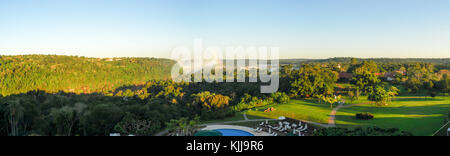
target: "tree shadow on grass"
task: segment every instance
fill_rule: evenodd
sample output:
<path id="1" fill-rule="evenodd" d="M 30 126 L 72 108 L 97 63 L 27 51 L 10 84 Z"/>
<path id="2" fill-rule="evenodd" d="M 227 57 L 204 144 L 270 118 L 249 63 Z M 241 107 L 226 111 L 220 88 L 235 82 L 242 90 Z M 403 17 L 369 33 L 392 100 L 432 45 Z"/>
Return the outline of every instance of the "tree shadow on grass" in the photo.
<path id="1" fill-rule="evenodd" d="M 391 107 L 387 107 L 365 106 L 355 106 L 341 109 L 337 112 L 352 113 L 365 112 L 369 112 L 374 114 L 393 115 L 433 115 L 440 114 L 445 115 L 450 108 L 450 104 L 434 104 L 436 105 L 422 106 L 407 106 Z"/>
<path id="2" fill-rule="evenodd" d="M 398 98 L 394 98 L 393 101 L 446 101 L 445 99 L 435 98 L 427 97 L 429 98 L 425 97 L 396 97 Z"/>
<path id="3" fill-rule="evenodd" d="M 339 127 L 364 127 L 375 126 L 383 128 L 398 128 L 401 130 L 410 132 L 415 135 L 426 136 L 430 135 L 440 128 L 444 119 L 440 116 L 415 117 L 377 117 L 375 114 L 375 118 L 371 120 L 357 120 L 354 116 L 344 115 L 336 115 L 337 122 Z"/>

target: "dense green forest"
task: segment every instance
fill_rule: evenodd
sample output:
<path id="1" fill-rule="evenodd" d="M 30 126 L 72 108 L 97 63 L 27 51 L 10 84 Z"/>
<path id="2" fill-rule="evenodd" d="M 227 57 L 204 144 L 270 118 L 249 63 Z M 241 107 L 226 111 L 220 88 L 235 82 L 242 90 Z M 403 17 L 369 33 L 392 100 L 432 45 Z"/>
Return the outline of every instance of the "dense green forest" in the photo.
<path id="1" fill-rule="evenodd" d="M 38 90 L 43 90 L 49 93 L 55 93 L 60 91 L 78 93 L 94 93 L 99 92 L 106 93 L 122 86 L 143 84 L 149 80 L 160 79 L 165 79 L 169 77 L 169 74 L 174 61 L 166 59 L 140 58 L 126 58 L 104 59 L 68 56 L 44 55 L 25 55 L 21 56 L 0 56 L 0 94 L 5 96 L 13 94 L 25 93 L 29 91 Z"/>
<path id="2" fill-rule="evenodd" d="M 137 58 L 102 59 L 66 56 L 29 55 L 27 56 L 2 56 L 0 64 L 1 68 L 0 125 L 0 135 L 107 135 L 111 133 L 142 135 L 152 135 L 168 127 L 175 120 L 183 118 L 193 119 L 198 117 L 202 120 L 215 120 L 233 116 L 236 112 L 272 104 L 288 103 L 291 98 L 308 98 L 317 99 L 319 103 L 332 104 L 337 102 L 335 95 L 342 95 L 357 99 L 361 95 L 366 95 L 370 100 L 380 104 L 387 104 L 392 96 L 399 94 L 424 94 L 432 96 L 441 95 L 448 95 L 449 87 L 448 75 L 444 74 L 432 63 L 417 62 L 413 63 L 400 63 L 396 62 L 382 63 L 352 59 L 348 62 L 304 63 L 297 69 L 290 65 L 283 66 L 280 70 L 280 85 L 279 92 L 268 94 L 260 94 L 261 83 L 209 83 L 205 82 L 195 83 L 176 83 L 167 78 L 173 61 L 159 59 Z M 381 73 L 397 72 L 392 79 L 388 79 Z M 352 77 L 345 79 L 340 78 L 339 73 L 352 73 Z M 344 82 L 352 84 L 348 87 L 339 86 Z"/>

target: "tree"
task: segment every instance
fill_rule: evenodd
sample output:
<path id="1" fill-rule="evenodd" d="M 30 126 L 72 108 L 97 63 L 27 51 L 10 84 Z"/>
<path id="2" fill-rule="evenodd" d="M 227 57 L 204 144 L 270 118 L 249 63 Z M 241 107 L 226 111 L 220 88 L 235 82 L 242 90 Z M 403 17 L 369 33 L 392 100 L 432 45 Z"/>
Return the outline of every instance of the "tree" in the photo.
<path id="1" fill-rule="evenodd" d="M 273 99 L 275 103 L 282 104 L 289 103 L 290 99 L 288 95 L 287 95 L 283 92 L 274 92 L 276 93 L 272 93 L 271 96 Z"/>
<path id="2" fill-rule="evenodd" d="M 101 104 L 96 106 L 94 106 L 90 111 L 89 109 L 89 113 L 84 116 L 83 115 L 82 122 L 85 133 L 90 136 L 95 135 L 105 136 L 109 134 L 117 123 L 120 122 L 123 116 L 123 111 L 118 107 L 113 104 Z"/>
<path id="3" fill-rule="evenodd" d="M 383 86 L 377 86 L 373 88 L 368 89 L 370 90 L 367 98 L 372 101 L 376 102 L 377 105 L 387 105 L 391 100 L 393 98 L 398 94 L 398 90 L 397 88 L 392 86 L 387 92 Z"/>
<path id="4" fill-rule="evenodd" d="M 209 110 L 219 109 L 228 106 L 230 98 L 228 96 L 224 96 L 220 94 L 216 94 L 206 91 L 197 94 L 193 94 L 194 100 L 193 105 L 200 105 L 204 108 L 208 109 Z"/>
<path id="5" fill-rule="evenodd" d="M 325 95 L 332 95 L 334 92 L 335 83 L 338 78 L 338 73 L 326 68 L 322 68 L 318 65 L 313 66 L 309 65 L 305 65 L 294 74 L 293 78 L 290 83 L 289 93 L 291 97 L 313 97 L 320 94 Z"/>
<path id="6" fill-rule="evenodd" d="M 395 96 L 397 96 L 399 92 L 399 89 L 394 86 L 391 86 L 391 87 L 387 93 L 388 94 L 389 102 L 391 102 L 394 97 L 395 99 Z"/>
<path id="7" fill-rule="evenodd" d="M 24 115 L 25 108 L 20 105 L 20 104 L 14 102 L 12 103 L 6 104 L 8 105 L 7 112 L 6 116 L 7 116 L 10 129 L 10 134 L 8 135 L 14 136 L 18 136 L 19 134 L 20 127 L 19 126 L 20 121 L 23 119 Z"/>
<path id="8" fill-rule="evenodd" d="M 316 95 L 315 96 L 315 97 L 318 101 L 319 104 L 322 104 L 322 101 L 324 101 L 323 98 L 324 100 L 324 96 L 320 94 Z"/>
<path id="9" fill-rule="evenodd" d="M 411 89 L 412 92 L 417 92 L 419 91 L 421 86 L 422 86 L 422 83 L 418 78 L 414 77 L 410 77 L 406 82 L 406 86 Z"/>
<path id="10" fill-rule="evenodd" d="M 137 117 L 129 112 L 127 112 L 123 118 L 114 128 L 114 130 L 118 132 L 122 135 L 128 136 L 129 135 L 145 136 L 149 136 L 153 134 L 156 130 L 160 128 L 159 126 L 154 124 L 155 123 L 149 120 L 140 120 L 136 119 Z"/>
<path id="11" fill-rule="evenodd" d="M 351 90 L 348 94 L 349 98 L 351 103 L 353 104 L 353 102 L 357 100 L 355 93 L 352 91 Z"/>
<path id="12" fill-rule="evenodd" d="M 353 77 L 351 82 L 357 86 L 357 87 L 362 89 L 363 92 L 367 93 L 369 88 L 375 86 L 380 82 L 381 82 L 377 75 L 374 73 L 369 72 L 371 71 L 360 71 L 362 72 L 357 72 Z"/>
<path id="13" fill-rule="evenodd" d="M 336 96 L 332 97 L 333 96 L 325 97 L 324 95 L 323 99 L 325 102 L 326 103 L 330 104 L 330 107 L 333 108 L 333 104 L 340 101 L 341 100 L 341 96 L 337 96 L 336 98 Z"/>
<path id="14" fill-rule="evenodd" d="M 166 123 L 169 132 L 170 134 L 168 135 L 183 136 L 190 136 L 194 135 L 197 130 L 198 130 L 200 121 L 200 117 L 199 116 L 195 116 L 193 120 L 189 120 L 188 118 L 181 118 L 178 120 L 169 120 L 171 121 Z"/>
<path id="15" fill-rule="evenodd" d="M 53 123 L 56 125 L 58 134 L 63 135 L 70 136 L 72 133 L 74 125 L 75 125 L 84 114 L 85 110 L 88 107 L 84 104 L 80 103 L 76 103 L 74 107 L 65 106 L 60 109 L 53 109 L 50 114 L 53 118 Z"/>
<path id="16" fill-rule="evenodd" d="M 358 64 L 358 59 L 354 58 L 351 58 L 351 64 L 354 65 Z"/>
<path id="17" fill-rule="evenodd" d="M 442 80 L 441 79 L 442 88 L 442 92 L 446 94 L 450 91 L 450 82 L 447 74 L 444 74 Z"/>
<path id="18" fill-rule="evenodd" d="M 379 86 L 368 89 L 370 90 L 368 96 L 368 100 L 370 100 L 376 102 L 377 105 L 386 105 L 388 98 L 387 92 L 386 91 L 383 87 Z"/>

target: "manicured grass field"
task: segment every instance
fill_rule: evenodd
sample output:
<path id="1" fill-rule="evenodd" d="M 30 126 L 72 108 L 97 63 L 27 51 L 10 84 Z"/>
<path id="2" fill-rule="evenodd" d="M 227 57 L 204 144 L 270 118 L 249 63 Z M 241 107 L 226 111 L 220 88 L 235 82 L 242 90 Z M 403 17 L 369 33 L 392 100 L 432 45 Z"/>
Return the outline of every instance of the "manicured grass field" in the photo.
<path id="1" fill-rule="evenodd" d="M 330 105 L 326 104 L 319 104 L 312 100 L 292 100 L 287 104 L 275 104 L 267 106 L 257 108 L 257 109 L 248 110 L 246 113 L 249 115 L 257 116 L 276 119 L 281 116 L 283 116 L 300 120 L 305 120 L 320 123 L 327 123 L 328 121 L 329 115 L 332 109 L 331 109 Z M 266 109 L 270 107 L 277 109 L 271 112 L 264 112 L 265 108 Z"/>
<path id="2" fill-rule="evenodd" d="M 372 104 L 366 104 L 344 108 L 341 108 L 336 115 L 336 125 L 343 127 L 366 126 L 378 126 L 384 128 L 399 128 L 399 129 L 411 132 L 415 135 L 424 135 L 429 136 L 431 135 L 444 124 L 447 114 L 450 109 L 450 97 L 438 97 L 434 98 L 426 97 L 397 97 L 392 103 L 387 106 L 379 107 Z M 355 114 L 361 112 L 369 112 L 375 116 L 375 118 L 367 121 L 354 119 Z"/>
<path id="3" fill-rule="evenodd" d="M 368 101 L 366 97 L 361 97 L 361 99 L 354 102 L 353 104 L 359 104 L 351 106 L 348 100 L 344 107 L 338 110 L 336 116 L 336 123 L 338 127 L 355 127 L 376 126 L 384 128 L 398 128 L 402 130 L 409 131 L 415 135 L 424 136 L 430 136 L 443 125 L 450 109 L 450 97 L 438 97 L 434 98 L 426 97 L 411 97 L 397 97 L 387 106 L 377 106 Z M 220 121 L 225 121 L 244 120 L 241 114 L 246 113 L 249 119 L 270 118 L 276 119 L 281 116 L 283 116 L 300 120 L 305 120 L 320 123 L 327 124 L 332 108 L 327 104 L 320 104 L 313 100 L 292 100 L 287 104 L 275 104 L 244 111 L 246 112 L 237 113 L 235 117 L 230 118 Z M 376 117 L 371 120 L 358 120 L 355 118 L 355 114 L 360 112 L 368 112 L 374 115 Z M 270 107 L 277 109 L 275 111 L 267 112 L 263 111 Z M 241 123 L 244 124 L 251 124 L 249 123 Z"/>

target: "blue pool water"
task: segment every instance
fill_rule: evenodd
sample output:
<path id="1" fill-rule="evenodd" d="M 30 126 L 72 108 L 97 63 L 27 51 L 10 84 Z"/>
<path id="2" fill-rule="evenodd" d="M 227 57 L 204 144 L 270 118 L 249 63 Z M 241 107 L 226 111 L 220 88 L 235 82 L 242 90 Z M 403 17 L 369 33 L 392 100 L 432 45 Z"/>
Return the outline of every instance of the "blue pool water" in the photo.
<path id="1" fill-rule="evenodd" d="M 217 129 L 214 131 L 218 131 L 221 132 L 223 136 L 254 136 L 254 135 L 248 132 L 240 130 L 234 129 Z"/>

